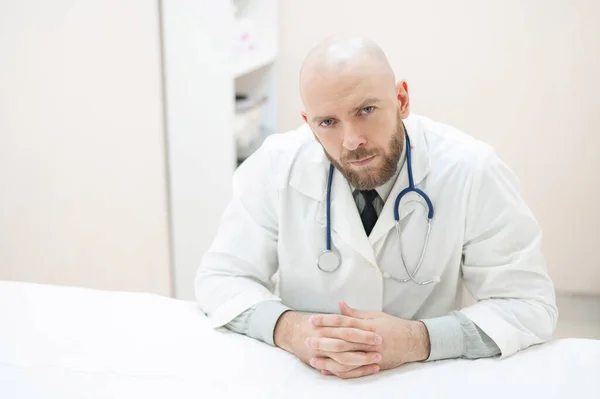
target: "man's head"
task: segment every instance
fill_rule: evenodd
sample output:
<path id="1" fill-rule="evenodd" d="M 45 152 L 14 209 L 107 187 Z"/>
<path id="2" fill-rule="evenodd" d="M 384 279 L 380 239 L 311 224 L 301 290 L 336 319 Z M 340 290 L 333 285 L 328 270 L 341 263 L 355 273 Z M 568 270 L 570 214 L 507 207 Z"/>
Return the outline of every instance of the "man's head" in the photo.
<path id="1" fill-rule="evenodd" d="M 394 74 L 382 50 L 370 40 L 359 37 L 329 39 L 315 47 L 305 59 L 300 74 L 300 92 L 305 108 L 301 115 L 309 125 L 330 160 L 354 187 L 361 190 L 372 189 L 383 184 L 394 175 L 404 143 L 404 135 L 401 120 L 410 115 L 409 100 L 406 81 L 396 83 Z"/>

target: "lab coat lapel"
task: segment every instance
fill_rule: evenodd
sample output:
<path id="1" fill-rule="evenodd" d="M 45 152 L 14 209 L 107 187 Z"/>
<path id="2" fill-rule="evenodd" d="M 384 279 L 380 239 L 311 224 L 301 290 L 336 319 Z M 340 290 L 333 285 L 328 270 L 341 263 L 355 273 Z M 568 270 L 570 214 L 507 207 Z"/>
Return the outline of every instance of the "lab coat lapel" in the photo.
<path id="1" fill-rule="evenodd" d="M 340 246 L 339 238 L 347 245 L 372 264 L 377 265 L 373 249 L 365 232 L 349 184 L 343 175 L 336 169 L 333 176 L 331 198 L 332 247 Z M 290 185 L 300 193 L 319 202 L 315 218 L 317 223 L 326 226 L 326 194 L 328 173 L 330 164 L 319 144 L 315 143 L 301 155 L 296 164 L 301 165 L 294 171 L 290 179 Z M 323 235 L 323 250 L 327 239 Z"/>
<path id="2" fill-rule="evenodd" d="M 410 116 L 403 120 L 411 143 L 411 155 L 413 176 L 415 186 L 418 186 L 428 173 L 430 166 L 430 161 L 429 154 L 422 127 L 418 119 L 414 116 Z M 394 209 L 396 198 L 401 191 L 406 188 L 409 184 L 407 161 L 405 156 L 404 164 L 392 189 L 385 203 L 381 213 L 369 237 L 369 241 L 372 245 L 388 234 L 389 230 L 395 227 L 394 213 Z M 400 222 L 409 214 L 401 215 L 400 216 Z"/>
<path id="3" fill-rule="evenodd" d="M 373 248 L 366 234 L 355 202 L 352 194 L 350 186 L 342 174 L 336 169 L 334 173 L 332 191 L 331 218 L 332 230 L 336 232 L 344 242 L 373 265 L 377 266 Z M 326 207 L 326 198 L 324 196 L 323 207 Z M 332 244 L 335 245 L 335 239 Z"/>

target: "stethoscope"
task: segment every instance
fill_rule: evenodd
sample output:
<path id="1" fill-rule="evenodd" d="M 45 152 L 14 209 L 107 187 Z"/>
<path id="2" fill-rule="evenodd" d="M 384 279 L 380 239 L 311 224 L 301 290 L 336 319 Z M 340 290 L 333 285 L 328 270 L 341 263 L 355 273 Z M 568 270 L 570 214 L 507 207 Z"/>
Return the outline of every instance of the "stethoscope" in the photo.
<path id="1" fill-rule="evenodd" d="M 418 285 L 427 285 L 433 283 L 435 280 L 418 281 L 414 278 L 422 264 L 427 247 L 431 230 L 431 223 L 433 218 L 434 212 L 433 204 L 427 194 L 420 189 L 415 187 L 412 170 L 412 166 L 410 140 L 407 134 L 405 133 L 407 167 L 408 169 L 409 186 L 402 190 L 396 198 L 394 208 L 395 227 L 400 246 L 400 252 L 402 263 L 409 278 L 401 279 L 389 276 L 393 280 L 404 283 L 410 281 Z M 399 205 L 403 197 L 410 192 L 414 192 L 426 202 L 427 206 L 427 231 L 424 244 L 416 267 L 412 273 L 409 270 L 405 261 L 400 231 Z M 341 266 L 341 257 L 338 251 L 332 248 L 331 241 L 331 191 L 334 169 L 333 164 L 330 165 L 327 183 L 326 204 L 326 248 L 318 257 L 316 262 L 319 269 L 325 272 L 334 272 Z"/>

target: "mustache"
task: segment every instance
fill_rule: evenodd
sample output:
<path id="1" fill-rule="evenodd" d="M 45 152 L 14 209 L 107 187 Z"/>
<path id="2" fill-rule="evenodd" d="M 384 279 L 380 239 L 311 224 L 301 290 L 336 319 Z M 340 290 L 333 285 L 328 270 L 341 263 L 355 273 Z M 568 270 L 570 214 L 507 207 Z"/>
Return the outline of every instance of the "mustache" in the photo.
<path id="1" fill-rule="evenodd" d="M 370 157 L 376 155 L 377 155 L 377 151 L 371 150 L 361 147 L 360 147 L 355 150 L 342 154 L 341 160 L 344 162 L 348 162 L 355 161 Z"/>

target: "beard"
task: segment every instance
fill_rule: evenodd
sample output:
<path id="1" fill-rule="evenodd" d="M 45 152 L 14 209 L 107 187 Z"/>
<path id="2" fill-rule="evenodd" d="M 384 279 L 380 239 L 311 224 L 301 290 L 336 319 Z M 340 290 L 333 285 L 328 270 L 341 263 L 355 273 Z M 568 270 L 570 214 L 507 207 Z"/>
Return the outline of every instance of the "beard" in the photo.
<path id="1" fill-rule="evenodd" d="M 362 190 L 371 190 L 384 184 L 395 175 L 404 144 L 404 124 L 398 114 L 396 129 L 389 142 L 387 150 L 383 149 L 367 149 L 363 147 L 359 147 L 355 150 L 351 151 L 344 151 L 341 156 L 340 162 L 335 161 L 324 149 L 326 155 L 329 160 L 342 174 L 346 179 L 355 189 Z M 367 158 L 376 155 L 382 158 L 383 162 L 379 167 L 368 165 L 359 171 L 352 168 L 349 164 L 349 162 Z"/>

